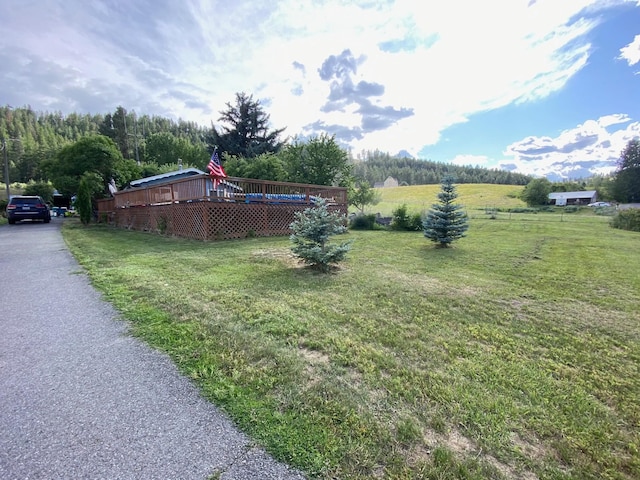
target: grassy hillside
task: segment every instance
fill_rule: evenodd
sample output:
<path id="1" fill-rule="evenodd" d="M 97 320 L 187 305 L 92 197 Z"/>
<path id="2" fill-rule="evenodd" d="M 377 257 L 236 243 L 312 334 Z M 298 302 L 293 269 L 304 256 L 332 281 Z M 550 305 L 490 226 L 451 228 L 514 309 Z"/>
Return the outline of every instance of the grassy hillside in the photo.
<path id="1" fill-rule="evenodd" d="M 495 220 L 481 213 L 472 217 L 468 236 L 449 249 L 436 249 L 418 232 L 350 232 L 354 247 L 340 271 L 323 277 L 304 268 L 291 257 L 287 237 L 204 243 L 96 226 L 65 225 L 64 237 L 97 286 L 132 323 L 132 332 L 170 354 L 185 374 L 200 386 L 205 396 L 226 410 L 244 431 L 279 458 L 318 478 L 365 479 L 489 479 L 640 479 L 640 259 L 637 233 L 611 229 L 606 219 L 586 209 L 582 214 L 499 214 Z M 460 185 L 471 207 L 510 205 L 512 187 Z M 384 204 L 430 204 L 439 186 L 387 189 Z"/>
<path id="2" fill-rule="evenodd" d="M 517 197 L 524 187 L 511 185 L 469 184 L 457 184 L 457 190 L 459 197 L 458 201 L 469 210 L 492 208 L 500 208 L 504 209 L 527 206 Z M 375 189 L 380 193 L 382 199 L 379 204 L 368 208 L 370 212 L 379 212 L 384 216 L 390 215 L 393 210 L 405 202 L 411 211 L 420 212 L 424 210 L 428 210 L 433 203 L 437 202 L 437 195 L 440 191 L 441 185 L 424 185 L 384 188 Z"/>

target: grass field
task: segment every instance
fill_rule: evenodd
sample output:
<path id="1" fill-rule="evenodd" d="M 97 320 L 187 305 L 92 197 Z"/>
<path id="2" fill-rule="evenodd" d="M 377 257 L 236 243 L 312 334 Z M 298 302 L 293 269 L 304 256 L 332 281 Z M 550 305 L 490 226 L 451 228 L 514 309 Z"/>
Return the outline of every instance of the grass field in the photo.
<path id="1" fill-rule="evenodd" d="M 551 479 L 640 479 L 640 234 L 611 229 L 606 218 L 586 210 L 575 215 L 498 213 L 495 220 L 484 214 L 485 201 L 497 207 L 503 196 L 487 193 L 466 194 L 464 185 L 459 188 L 468 209 L 475 211 L 467 236 L 449 249 L 435 249 L 420 233 L 380 231 L 347 233 L 354 243 L 348 259 L 336 274 L 322 276 L 302 267 L 291 257 L 287 237 L 204 243 L 68 222 L 63 230 L 66 241 L 98 287 L 132 324 L 132 332 L 170 355 L 183 372 L 198 384 L 206 397 L 226 410 L 241 428 L 278 458 L 317 478 L 470 479 L 498 478 Z M 383 204 L 430 205 L 434 200 L 413 193 L 405 199 L 394 192 L 418 187 L 402 187 L 385 192 Z"/>
<path id="2" fill-rule="evenodd" d="M 472 210 L 487 209 L 505 209 L 527 207 L 518 197 L 524 186 L 504 185 L 460 184 L 457 188 L 460 203 Z M 400 205 L 405 204 L 414 212 L 422 212 L 428 210 L 437 199 L 437 195 L 440 191 L 440 185 L 419 185 L 376 189 L 381 194 L 381 202 L 377 205 L 368 208 L 372 211 L 379 212 L 383 215 L 391 215 L 392 211 Z"/>

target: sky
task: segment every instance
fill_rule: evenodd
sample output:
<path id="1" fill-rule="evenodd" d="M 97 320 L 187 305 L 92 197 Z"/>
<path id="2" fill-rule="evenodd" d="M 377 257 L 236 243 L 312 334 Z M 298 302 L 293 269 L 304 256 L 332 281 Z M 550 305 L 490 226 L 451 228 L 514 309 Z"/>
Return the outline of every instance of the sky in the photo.
<path id="1" fill-rule="evenodd" d="M 106 114 L 121 106 L 136 113 L 193 121 L 203 126 L 218 125 L 220 114 L 240 91 L 253 96 L 270 116 L 272 128 L 286 128 L 282 139 L 304 139 L 327 132 L 356 157 L 374 150 L 441 162 L 503 169 L 560 180 L 613 172 L 627 142 L 640 135 L 640 0 L 61 0 L 2 0 L 0 23 L 0 104 L 46 112 Z"/>

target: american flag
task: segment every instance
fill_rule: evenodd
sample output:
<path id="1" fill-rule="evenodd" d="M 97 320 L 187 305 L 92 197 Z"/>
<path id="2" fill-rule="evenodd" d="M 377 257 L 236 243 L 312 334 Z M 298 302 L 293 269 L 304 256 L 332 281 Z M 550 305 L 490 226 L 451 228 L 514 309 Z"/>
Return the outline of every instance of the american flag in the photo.
<path id="1" fill-rule="evenodd" d="M 217 151 L 214 151 L 212 155 L 209 163 L 207 169 L 211 177 L 213 178 L 214 188 L 217 188 L 221 178 L 227 177 L 221 164 Z"/>

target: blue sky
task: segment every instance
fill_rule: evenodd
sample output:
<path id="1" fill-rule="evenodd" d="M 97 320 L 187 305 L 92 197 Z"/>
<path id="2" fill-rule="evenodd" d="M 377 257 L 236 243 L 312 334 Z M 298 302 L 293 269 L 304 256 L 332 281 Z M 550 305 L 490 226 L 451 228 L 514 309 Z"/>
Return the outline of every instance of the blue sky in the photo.
<path id="1" fill-rule="evenodd" d="M 394 154 L 404 150 L 417 158 L 506 169 L 558 179 L 610 172 L 626 143 L 640 134 L 640 0 L 313 0 L 223 0 L 127 0 L 4 0 L 0 34 L 0 103 L 18 107 L 28 105 L 39 111 L 107 113 L 121 105 L 137 113 L 186 119 L 205 125 L 218 122 L 219 112 L 242 91 L 261 101 L 275 128 L 285 127 L 289 137 L 330 133 L 356 157 L 363 151 L 377 149 Z"/>

